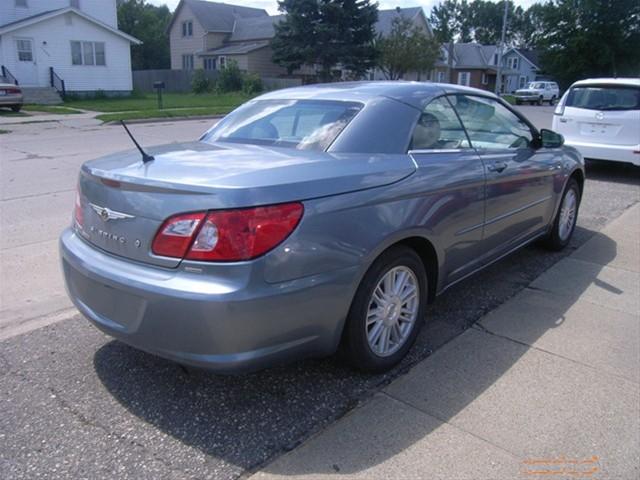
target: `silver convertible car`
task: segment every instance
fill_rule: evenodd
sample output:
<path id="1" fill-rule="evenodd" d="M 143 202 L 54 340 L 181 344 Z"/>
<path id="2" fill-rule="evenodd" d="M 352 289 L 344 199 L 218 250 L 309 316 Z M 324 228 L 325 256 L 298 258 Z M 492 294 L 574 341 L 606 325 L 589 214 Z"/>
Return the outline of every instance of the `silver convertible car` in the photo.
<path id="1" fill-rule="evenodd" d="M 575 226 L 585 178 L 582 158 L 575 149 L 564 146 L 562 136 L 548 130 L 539 131 L 501 99 L 484 91 L 451 85 L 403 82 L 358 82 L 319 85 L 281 90 L 257 97 L 232 112 L 195 142 L 116 154 L 85 163 L 80 172 L 72 226 L 61 235 L 60 248 L 68 293 L 79 310 L 100 330 L 134 347 L 185 364 L 225 373 L 252 370 L 304 357 L 329 355 L 341 348 L 355 368 L 380 372 L 395 365 L 409 350 L 428 315 L 428 304 L 448 287 L 532 241 L 540 240 L 553 249 L 561 249 L 569 242 Z"/>

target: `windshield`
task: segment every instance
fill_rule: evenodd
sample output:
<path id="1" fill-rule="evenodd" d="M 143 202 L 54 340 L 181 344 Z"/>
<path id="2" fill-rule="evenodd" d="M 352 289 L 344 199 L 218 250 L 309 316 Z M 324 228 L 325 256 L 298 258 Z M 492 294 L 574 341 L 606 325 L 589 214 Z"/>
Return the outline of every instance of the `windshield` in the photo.
<path id="1" fill-rule="evenodd" d="M 595 110 L 635 110 L 640 109 L 640 88 L 631 86 L 623 86 L 592 85 L 573 87 L 568 94 L 565 106 L 572 107 Z"/>
<path id="2" fill-rule="evenodd" d="M 363 106 L 359 103 L 349 102 L 313 100 L 257 100 L 248 103 L 233 112 L 203 136 L 203 140 L 209 142 L 220 141 L 285 147 L 303 150 L 326 150 Z"/>
<path id="3" fill-rule="evenodd" d="M 530 89 L 543 89 L 544 87 L 543 83 L 535 82 L 534 83 L 530 83 L 528 87 Z"/>

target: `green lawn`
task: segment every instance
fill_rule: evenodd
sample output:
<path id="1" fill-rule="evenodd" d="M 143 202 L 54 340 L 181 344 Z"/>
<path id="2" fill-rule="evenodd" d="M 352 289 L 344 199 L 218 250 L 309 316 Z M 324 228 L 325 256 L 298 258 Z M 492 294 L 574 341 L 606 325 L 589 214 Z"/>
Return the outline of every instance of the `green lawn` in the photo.
<path id="1" fill-rule="evenodd" d="M 514 105 L 516 104 L 514 95 L 508 94 L 504 94 L 500 96 L 502 97 L 501 98 L 507 102 L 512 105 Z"/>
<path id="2" fill-rule="evenodd" d="M 35 112 L 41 112 L 55 114 L 78 114 L 82 113 L 81 111 L 66 107 L 62 106 L 32 105 L 24 105 L 23 108 L 24 111 Z"/>
<path id="3" fill-rule="evenodd" d="M 160 110 L 156 109 L 142 110 L 136 110 L 112 113 L 105 113 L 97 116 L 96 118 L 104 122 L 110 122 L 124 120 L 150 119 L 159 118 L 193 117 L 219 115 L 225 115 L 235 108 L 235 106 L 216 106 L 214 107 L 192 108 L 166 109 Z"/>
<path id="4" fill-rule="evenodd" d="M 206 108 L 219 109 L 221 113 L 226 113 L 251 98 L 239 92 L 221 94 L 205 94 L 199 95 L 183 93 L 163 93 L 163 109 L 182 108 Z M 164 111 L 158 109 L 156 94 L 149 93 L 139 96 L 116 98 L 82 99 L 65 101 L 65 106 L 70 107 L 102 112 L 155 111 L 154 118 Z M 163 116 L 178 116 L 176 115 L 159 115 Z"/>

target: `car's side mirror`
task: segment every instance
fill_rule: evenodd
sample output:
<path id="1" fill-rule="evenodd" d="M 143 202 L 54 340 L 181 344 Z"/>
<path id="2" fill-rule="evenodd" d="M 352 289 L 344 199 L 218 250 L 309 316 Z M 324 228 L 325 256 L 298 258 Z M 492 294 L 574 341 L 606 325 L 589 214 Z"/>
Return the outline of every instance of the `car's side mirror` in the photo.
<path id="1" fill-rule="evenodd" d="M 560 134 L 548 129 L 540 129 L 540 143 L 543 148 L 557 148 L 561 147 L 564 143 L 564 137 Z"/>

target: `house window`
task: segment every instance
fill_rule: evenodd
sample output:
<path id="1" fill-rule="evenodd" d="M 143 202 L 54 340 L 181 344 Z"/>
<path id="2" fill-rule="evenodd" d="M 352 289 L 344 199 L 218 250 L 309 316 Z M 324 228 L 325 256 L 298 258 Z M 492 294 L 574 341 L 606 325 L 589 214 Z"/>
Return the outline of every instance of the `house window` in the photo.
<path id="1" fill-rule="evenodd" d="M 204 61 L 204 69 L 207 70 L 216 70 L 216 59 L 214 58 L 204 58 L 203 63 Z"/>
<path id="2" fill-rule="evenodd" d="M 193 22 L 190 20 L 182 23 L 182 36 L 185 37 L 189 37 L 193 35 Z"/>
<path id="3" fill-rule="evenodd" d="M 483 85 L 487 85 L 488 83 L 488 77 L 486 73 L 482 73 L 482 77 L 481 81 Z"/>
<path id="4" fill-rule="evenodd" d="M 28 7 L 27 2 L 27 0 L 15 0 L 15 6 L 18 7 L 22 7 L 26 8 Z"/>
<path id="5" fill-rule="evenodd" d="M 508 59 L 507 64 L 508 68 L 516 70 L 519 68 L 519 58 L 517 57 L 512 57 Z"/>
<path id="6" fill-rule="evenodd" d="M 72 65 L 97 66 L 106 66 L 105 42 L 92 42 L 86 41 L 82 42 L 78 41 L 71 41 L 71 51 Z"/>
<path id="7" fill-rule="evenodd" d="M 28 39 L 18 39 L 16 42 L 17 48 L 18 60 L 22 62 L 32 62 L 33 60 L 32 41 Z"/>
<path id="8" fill-rule="evenodd" d="M 79 10 L 80 8 L 80 0 L 70 0 L 70 7 L 74 8 Z"/>
<path id="9" fill-rule="evenodd" d="M 182 69 L 185 70 L 193 70 L 194 68 L 194 56 L 192 55 L 183 55 L 182 58 Z"/>
<path id="10" fill-rule="evenodd" d="M 496 53 L 498 52 L 494 53 L 493 58 L 493 65 L 497 65 L 498 63 L 498 53 Z"/>
<path id="11" fill-rule="evenodd" d="M 94 59 L 95 59 L 93 42 L 82 42 L 83 58 L 83 65 L 94 65 L 95 63 Z"/>
<path id="12" fill-rule="evenodd" d="M 224 68 L 226 65 L 226 57 L 222 56 L 220 56 L 219 59 L 220 68 Z"/>
<path id="13" fill-rule="evenodd" d="M 95 44 L 94 42 L 95 58 L 95 64 L 99 66 L 103 66 L 106 65 L 105 44 L 102 42 L 96 42 Z"/>
<path id="14" fill-rule="evenodd" d="M 469 86 L 470 84 L 470 72 L 459 72 L 458 75 L 458 84 L 461 85 Z"/>
<path id="15" fill-rule="evenodd" d="M 437 74 L 437 82 L 440 83 L 444 83 L 445 81 L 445 72 L 443 71 L 438 71 Z"/>

